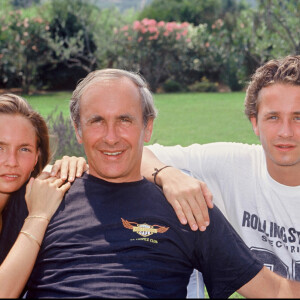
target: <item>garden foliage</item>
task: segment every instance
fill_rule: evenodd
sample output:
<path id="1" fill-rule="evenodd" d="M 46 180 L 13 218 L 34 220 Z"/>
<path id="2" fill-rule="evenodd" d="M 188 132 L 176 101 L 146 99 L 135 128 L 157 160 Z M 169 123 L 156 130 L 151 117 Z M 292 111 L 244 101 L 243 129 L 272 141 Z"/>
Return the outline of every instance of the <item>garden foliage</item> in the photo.
<path id="1" fill-rule="evenodd" d="M 158 21 L 146 18 L 140 21 L 136 21 L 132 24 L 126 25 L 115 31 L 124 54 L 119 56 L 115 64 L 118 67 L 138 71 L 146 78 L 150 85 L 152 91 L 156 91 L 160 84 L 169 78 L 173 77 L 180 79 L 181 74 L 184 70 L 188 52 L 187 44 L 191 41 L 188 35 L 189 29 L 189 23 L 186 22 L 182 23 Z"/>
<path id="2" fill-rule="evenodd" d="M 52 164 L 55 160 L 59 159 L 65 155 L 72 156 L 80 156 L 85 157 L 85 153 L 82 145 L 78 143 L 76 138 L 75 131 L 72 124 L 70 117 L 64 117 L 62 112 L 58 113 L 56 108 L 47 116 L 46 121 L 48 126 L 50 130 L 50 141 L 51 151 L 53 155 L 52 160 Z"/>
<path id="3" fill-rule="evenodd" d="M 155 0 L 141 12 L 127 11 L 121 13 L 115 8 L 100 9 L 94 0 L 73 0 L 23 1 L 2 0 L 0 15 L 0 88 L 21 87 L 24 93 L 38 89 L 73 89 L 78 81 L 89 72 L 101 68 L 123 68 L 140 72 L 150 84 L 151 90 L 155 92 L 166 88 L 188 90 L 188 86 L 199 83 L 203 77 L 214 86 L 216 82 L 225 84 L 233 90 L 241 90 L 246 84 L 254 70 L 269 59 L 287 55 L 300 53 L 299 15 L 300 9 L 299 1 L 291 0 L 257 0 L 255 6 L 249 7 L 245 1 L 229 0 L 224 1 L 218 0 L 199 1 L 195 0 Z M 174 82 L 178 83 L 176 88 Z"/>

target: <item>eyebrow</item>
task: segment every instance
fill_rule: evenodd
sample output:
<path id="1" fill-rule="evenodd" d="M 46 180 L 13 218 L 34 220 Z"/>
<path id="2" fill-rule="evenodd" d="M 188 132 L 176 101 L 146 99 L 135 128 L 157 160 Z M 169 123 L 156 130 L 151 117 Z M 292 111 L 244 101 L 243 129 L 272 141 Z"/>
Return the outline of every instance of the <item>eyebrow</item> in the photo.
<path id="1" fill-rule="evenodd" d="M 35 146 L 31 144 L 27 143 L 23 143 L 17 146 L 22 147 L 33 147 L 34 149 Z M 9 145 L 9 144 L 3 141 L 0 141 L 0 145 L 6 146 Z"/>
<path id="2" fill-rule="evenodd" d="M 91 117 L 87 119 L 87 123 L 89 123 L 93 121 L 97 121 L 104 120 L 104 118 L 99 115 L 95 115 L 91 116 Z"/>
<path id="3" fill-rule="evenodd" d="M 278 115 L 281 113 L 278 111 L 271 111 L 266 113 L 265 112 L 264 116 L 273 115 Z M 300 115 L 300 111 L 294 111 L 296 112 L 292 112 L 292 115 Z"/>
<path id="4" fill-rule="evenodd" d="M 88 118 L 87 123 L 89 123 L 95 121 L 100 121 L 105 119 L 102 116 L 98 115 L 93 115 L 95 116 L 90 116 L 92 117 Z M 121 119 L 126 118 L 133 120 L 137 119 L 136 118 L 130 114 L 123 114 L 118 116 L 117 115 L 117 119 Z"/>
<path id="5" fill-rule="evenodd" d="M 133 116 L 129 114 L 124 114 L 122 115 L 121 115 L 118 117 L 119 119 L 126 118 L 133 120 L 137 119 Z"/>

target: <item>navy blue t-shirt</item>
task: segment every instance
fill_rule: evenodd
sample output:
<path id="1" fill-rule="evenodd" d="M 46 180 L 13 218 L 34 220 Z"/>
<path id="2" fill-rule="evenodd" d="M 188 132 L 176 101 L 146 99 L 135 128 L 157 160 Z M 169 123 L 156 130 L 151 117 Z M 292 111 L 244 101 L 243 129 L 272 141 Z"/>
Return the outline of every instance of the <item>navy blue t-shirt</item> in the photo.
<path id="1" fill-rule="evenodd" d="M 250 280 L 261 270 L 262 266 L 251 254 L 247 247 L 216 207 L 210 211 L 211 225 L 203 232 L 190 230 L 189 226 L 181 225 L 173 209 L 166 200 L 160 189 L 145 179 L 137 182 L 125 183 L 110 183 L 86 174 L 82 178 L 78 178 L 67 193 L 62 203 L 53 217 L 48 227 L 38 258 L 28 285 L 28 298 L 64 297 L 69 298 L 83 297 L 94 298 L 172 298 L 185 297 L 187 284 L 194 268 L 201 270 L 210 297 L 228 297 Z"/>

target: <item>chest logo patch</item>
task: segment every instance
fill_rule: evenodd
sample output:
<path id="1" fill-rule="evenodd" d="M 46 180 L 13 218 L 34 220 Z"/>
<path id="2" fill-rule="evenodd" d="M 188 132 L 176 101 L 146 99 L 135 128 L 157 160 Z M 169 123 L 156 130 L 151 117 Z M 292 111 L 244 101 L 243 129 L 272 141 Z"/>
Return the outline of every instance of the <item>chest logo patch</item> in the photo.
<path id="1" fill-rule="evenodd" d="M 169 228 L 170 227 L 166 227 L 158 225 L 149 225 L 145 223 L 141 224 L 135 223 L 137 222 L 132 222 L 125 220 L 122 218 L 121 218 L 123 225 L 125 228 L 129 229 L 143 237 L 145 237 L 149 236 L 153 234 L 162 233 L 166 232 Z"/>

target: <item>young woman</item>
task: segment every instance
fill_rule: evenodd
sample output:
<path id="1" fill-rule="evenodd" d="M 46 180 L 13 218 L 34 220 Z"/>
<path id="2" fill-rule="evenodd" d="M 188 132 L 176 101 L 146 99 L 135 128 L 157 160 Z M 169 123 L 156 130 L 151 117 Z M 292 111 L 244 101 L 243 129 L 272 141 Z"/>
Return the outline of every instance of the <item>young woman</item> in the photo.
<path id="1" fill-rule="evenodd" d="M 57 162 L 52 170 L 54 175 L 61 169 L 61 177 L 51 177 L 46 173 L 40 174 L 50 160 L 49 141 L 48 129 L 44 120 L 38 113 L 34 111 L 24 99 L 12 94 L 0 95 L 0 265 L 0 298 L 17 297 L 21 295 L 33 267 L 48 224 L 59 205 L 65 193 L 70 187 L 70 182 L 75 178 L 75 170 L 79 171 L 80 176 L 85 165 L 85 160 L 67 157 Z M 72 178 L 66 182 L 67 172 Z"/>

